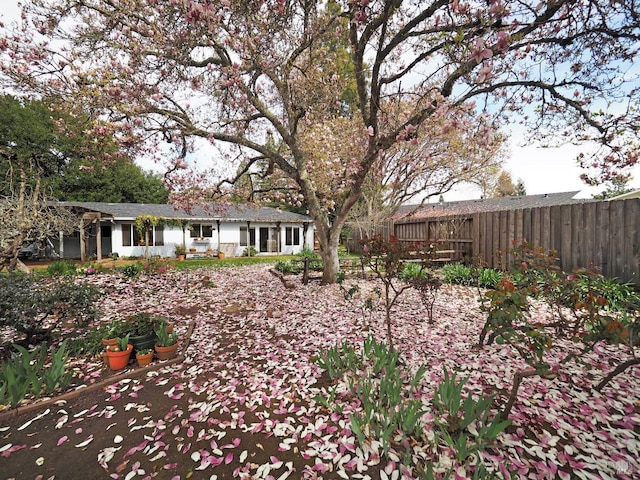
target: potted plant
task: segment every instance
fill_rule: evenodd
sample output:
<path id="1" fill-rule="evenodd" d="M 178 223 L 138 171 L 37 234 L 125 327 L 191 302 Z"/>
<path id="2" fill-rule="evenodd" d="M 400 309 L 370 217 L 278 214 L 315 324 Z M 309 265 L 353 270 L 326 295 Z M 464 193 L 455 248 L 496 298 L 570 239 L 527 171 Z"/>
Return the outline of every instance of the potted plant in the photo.
<path id="1" fill-rule="evenodd" d="M 186 251 L 186 246 L 183 244 L 176 244 L 175 249 L 175 253 L 179 260 L 183 260 L 185 259 Z"/>
<path id="2" fill-rule="evenodd" d="M 106 326 L 103 331 L 102 343 L 105 347 L 117 345 L 117 338 L 122 336 L 126 333 L 127 327 L 122 320 L 113 320 L 110 324 Z"/>
<path id="3" fill-rule="evenodd" d="M 120 370 L 126 368 L 133 350 L 133 346 L 129 342 L 129 337 L 128 333 L 125 337 L 119 338 L 116 345 L 107 347 L 107 354 L 109 366 L 112 370 Z"/>
<path id="4" fill-rule="evenodd" d="M 141 312 L 128 317 L 127 322 L 128 327 L 127 331 L 130 335 L 129 341 L 133 346 L 135 351 L 142 349 L 152 349 L 156 342 L 156 336 L 154 328 L 160 322 L 153 318 L 151 314 L 145 312 Z"/>
<path id="5" fill-rule="evenodd" d="M 150 364 L 153 358 L 154 352 L 152 349 L 147 348 L 145 349 L 141 349 L 136 352 L 136 358 L 139 368 Z"/>
<path id="6" fill-rule="evenodd" d="M 159 360 L 166 360 L 171 359 L 177 356 L 178 340 L 178 336 L 176 332 L 169 333 L 166 322 L 163 320 L 155 331 L 157 337 L 157 341 L 155 346 L 155 350 Z"/>

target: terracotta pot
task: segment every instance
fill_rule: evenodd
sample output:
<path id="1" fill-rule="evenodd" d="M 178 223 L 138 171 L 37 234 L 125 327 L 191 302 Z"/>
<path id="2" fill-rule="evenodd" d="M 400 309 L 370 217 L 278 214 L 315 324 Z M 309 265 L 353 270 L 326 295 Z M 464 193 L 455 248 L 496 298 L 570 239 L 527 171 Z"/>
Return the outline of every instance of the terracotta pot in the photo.
<path id="1" fill-rule="evenodd" d="M 102 354 L 102 358 L 105 366 L 108 368 L 110 367 L 109 360 L 106 349 Z"/>
<path id="2" fill-rule="evenodd" d="M 218 254 L 218 258 L 220 259 L 224 259 L 225 257 L 225 256 L 224 252 L 219 252 Z"/>
<path id="3" fill-rule="evenodd" d="M 178 343 L 170 346 L 162 346 L 156 345 L 155 348 L 156 354 L 159 360 L 168 360 L 176 357 L 177 353 Z"/>
<path id="4" fill-rule="evenodd" d="M 104 338 L 102 339 L 102 343 L 105 347 L 114 346 L 117 344 L 117 338 L 113 337 L 115 338 Z"/>
<path id="5" fill-rule="evenodd" d="M 179 255 L 178 256 L 179 261 L 184 261 L 185 259 L 185 255 L 183 254 Z"/>
<path id="6" fill-rule="evenodd" d="M 136 359 L 139 367 L 142 367 L 147 365 L 150 364 L 153 359 L 154 354 L 153 350 L 148 353 L 143 355 L 137 354 L 136 355 Z"/>
<path id="7" fill-rule="evenodd" d="M 109 367 L 113 370 L 120 370 L 125 368 L 128 364 L 133 348 L 132 344 L 128 344 L 127 350 L 114 352 L 116 351 L 107 350 L 107 354 L 109 363 Z"/>

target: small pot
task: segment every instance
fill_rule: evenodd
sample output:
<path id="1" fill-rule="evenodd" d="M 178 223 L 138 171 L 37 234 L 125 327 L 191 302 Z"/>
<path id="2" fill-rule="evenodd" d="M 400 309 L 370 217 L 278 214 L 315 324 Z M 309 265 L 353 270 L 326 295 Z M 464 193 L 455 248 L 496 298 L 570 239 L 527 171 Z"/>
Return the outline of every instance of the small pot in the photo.
<path id="1" fill-rule="evenodd" d="M 177 354 L 178 343 L 170 346 L 165 346 L 155 345 L 155 351 L 157 356 L 159 360 L 167 360 L 175 358 Z"/>
<path id="2" fill-rule="evenodd" d="M 219 252 L 218 254 L 218 258 L 222 260 L 223 258 L 224 260 L 225 256 L 224 252 Z"/>
<path id="3" fill-rule="evenodd" d="M 143 355 L 139 354 L 136 354 L 136 359 L 139 367 L 142 367 L 147 365 L 151 363 L 153 359 L 154 354 L 153 350 L 148 353 Z"/>

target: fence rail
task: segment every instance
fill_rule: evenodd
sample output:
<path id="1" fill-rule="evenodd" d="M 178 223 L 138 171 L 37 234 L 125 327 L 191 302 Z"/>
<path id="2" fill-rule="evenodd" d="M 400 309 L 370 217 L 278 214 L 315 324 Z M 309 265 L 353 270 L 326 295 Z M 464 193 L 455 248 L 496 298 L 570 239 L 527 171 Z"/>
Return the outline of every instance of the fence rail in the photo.
<path id="1" fill-rule="evenodd" d="M 569 271 L 576 267 L 597 266 L 606 277 L 615 277 L 624 282 L 632 282 L 640 287 L 640 198 L 627 200 L 590 202 L 557 206 L 476 213 L 467 215 L 405 220 L 389 224 L 385 230 L 387 239 L 391 232 L 401 241 L 438 241 L 445 248 L 455 251 L 454 260 L 480 257 L 491 267 L 504 269 L 510 265 L 511 259 L 509 253 L 515 243 L 525 240 L 544 249 L 557 251 L 562 270 Z"/>

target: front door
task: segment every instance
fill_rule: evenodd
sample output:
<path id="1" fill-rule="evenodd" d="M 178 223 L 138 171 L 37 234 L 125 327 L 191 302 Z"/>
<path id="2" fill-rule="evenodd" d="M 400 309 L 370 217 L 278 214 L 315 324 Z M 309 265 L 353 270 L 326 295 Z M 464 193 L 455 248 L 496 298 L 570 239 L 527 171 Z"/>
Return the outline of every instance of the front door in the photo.
<path id="1" fill-rule="evenodd" d="M 262 253 L 269 252 L 269 228 L 267 227 L 260 227 L 259 230 L 259 251 Z"/>

